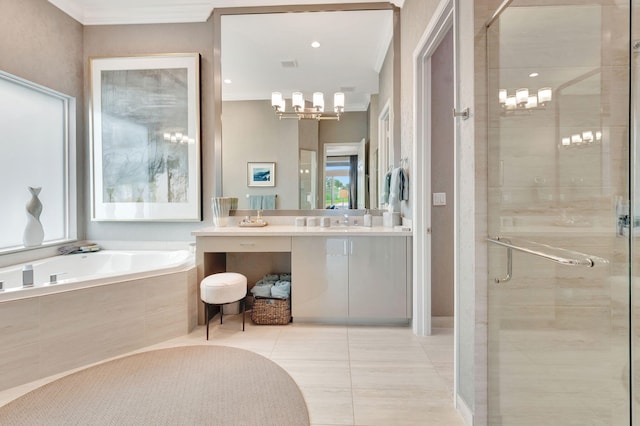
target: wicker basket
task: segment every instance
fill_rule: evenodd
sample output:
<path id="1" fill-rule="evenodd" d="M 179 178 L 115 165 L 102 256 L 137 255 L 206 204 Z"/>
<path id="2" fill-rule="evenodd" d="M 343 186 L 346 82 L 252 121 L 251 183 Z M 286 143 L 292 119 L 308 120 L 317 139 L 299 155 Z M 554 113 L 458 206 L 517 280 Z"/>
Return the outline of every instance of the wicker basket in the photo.
<path id="1" fill-rule="evenodd" d="M 284 325 L 289 323 L 291 319 L 290 299 L 262 298 L 255 298 L 251 315 L 251 318 L 254 323 L 262 325 Z"/>

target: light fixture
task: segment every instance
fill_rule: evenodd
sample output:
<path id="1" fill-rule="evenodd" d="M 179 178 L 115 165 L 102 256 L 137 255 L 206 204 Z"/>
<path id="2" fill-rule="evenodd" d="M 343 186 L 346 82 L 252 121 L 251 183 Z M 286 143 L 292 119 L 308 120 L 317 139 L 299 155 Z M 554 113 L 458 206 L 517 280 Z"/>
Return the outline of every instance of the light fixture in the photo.
<path id="1" fill-rule="evenodd" d="M 339 120 L 341 115 L 344 111 L 345 99 L 344 93 L 338 91 L 334 95 L 334 112 L 325 112 L 324 96 L 322 92 L 314 92 L 312 98 L 312 108 L 305 108 L 305 100 L 302 92 L 292 92 L 292 105 L 293 111 L 287 112 L 284 99 L 281 92 L 272 92 L 272 106 L 279 119 L 292 119 Z"/>
<path id="2" fill-rule="evenodd" d="M 542 88 L 538 89 L 538 101 L 539 103 L 544 105 L 546 103 L 551 101 L 552 99 L 552 89 L 548 87 L 544 87 L 546 88 Z"/>
<path id="3" fill-rule="evenodd" d="M 515 91 L 515 95 L 509 94 L 508 89 L 499 89 L 498 94 L 498 99 L 501 106 L 506 112 L 524 110 L 522 111 L 541 109 L 552 100 L 552 89 L 549 87 L 545 87 L 537 90 L 531 90 L 528 88 L 519 88 Z"/>
<path id="4" fill-rule="evenodd" d="M 320 43 L 318 41 L 314 41 L 311 43 L 311 47 L 315 48 L 319 48 L 320 47 Z"/>
<path id="5" fill-rule="evenodd" d="M 518 105 L 524 105 L 528 102 L 529 96 L 529 90 L 526 88 L 521 88 L 516 90 L 516 101 Z"/>
<path id="6" fill-rule="evenodd" d="M 560 147 L 565 148 L 580 148 L 594 145 L 599 144 L 602 140 L 602 130 L 585 130 L 580 132 L 574 133 L 569 136 L 564 136 L 560 138 Z"/>
<path id="7" fill-rule="evenodd" d="M 163 135 L 163 139 L 168 142 L 178 144 L 195 144 L 195 139 L 191 138 L 187 135 L 186 135 L 181 132 L 176 132 L 172 133 L 166 132 Z"/>

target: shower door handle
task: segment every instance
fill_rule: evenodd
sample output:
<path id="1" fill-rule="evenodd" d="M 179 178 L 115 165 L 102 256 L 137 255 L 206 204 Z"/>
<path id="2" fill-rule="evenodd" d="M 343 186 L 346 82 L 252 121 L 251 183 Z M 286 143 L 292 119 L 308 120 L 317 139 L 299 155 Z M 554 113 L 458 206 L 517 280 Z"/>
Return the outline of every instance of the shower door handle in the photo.
<path id="1" fill-rule="evenodd" d="M 527 240 L 518 240 L 528 245 L 539 246 L 541 249 L 533 249 L 515 244 L 510 239 L 506 239 L 498 236 L 486 238 L 488 242 L 508 248 L 507 249 L 507 275 L 503 278 L 496 278 L 493 280 L 497 283 L 508 282 L 512 276 L 512 251 L 514 250 L 533 255 L 558 263 L 569 266 L 579 266 L 594 267 L 597 263 L 602 264 L 607 264 L 609 260 L 595 256 L 551 246 Z M 552 250 L 563 252 L 572 255 L 569 257 L 561 256 L 547 252 Z"/>

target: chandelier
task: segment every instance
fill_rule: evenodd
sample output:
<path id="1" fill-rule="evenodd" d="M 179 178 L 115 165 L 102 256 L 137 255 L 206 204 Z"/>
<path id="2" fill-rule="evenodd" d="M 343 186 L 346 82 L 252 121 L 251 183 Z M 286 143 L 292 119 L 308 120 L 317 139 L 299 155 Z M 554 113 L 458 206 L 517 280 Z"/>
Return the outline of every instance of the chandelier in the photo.
<path id="1" fill-rule="evenodd" d="M 195 144 L 195 139 L 190 137 L 187 135 L 180 132 L 170 133 L 165 132 L 163 135 L 163 139 L 168 142 L 178 144 Z"/>
<path id="2" fill-rule="evenodd" d="M 560 146 L 563 148 L 579 148 L 589 146 L 595 144 L 601 143 L 602 139 L 602 130 L 587 130 L 581 132 L 572 134 L 569 136 L 565 136 L 561 137 L 561 141 Z"/>
<path id="3" fill-rule="evenodd" d="M 281 92 L 272 92 L 272 107 L 274 108 L 276 116 L 280 119 L 296 119 L 300 120 L 304 119 L 327 120 L 340 120 L 340 116 L 344 112 L 345 96 L 341 91 L 334 94 L 334 112 L 324 112 L 324 96 L 322 92 L 317 92 L 313 93 L 313 108 L 305 108 L 305 102 L 302 92 L 292 92 L 292 105 L 293 111 L 286 111 L 284 99 Z"/>
<path id="4" fill-rule="evenodd" d="M 515 95 L 509 95 L 507 89 L 499 89 L 499 101 L 501 106 L 505 111 L 528 110 L 538 109 L 543 107 L 552 100 L 552 89 L 548 87 L 537 89 L 537 93 L 531 93 L 528 88 L 521 88 L 516 90 Z"/>

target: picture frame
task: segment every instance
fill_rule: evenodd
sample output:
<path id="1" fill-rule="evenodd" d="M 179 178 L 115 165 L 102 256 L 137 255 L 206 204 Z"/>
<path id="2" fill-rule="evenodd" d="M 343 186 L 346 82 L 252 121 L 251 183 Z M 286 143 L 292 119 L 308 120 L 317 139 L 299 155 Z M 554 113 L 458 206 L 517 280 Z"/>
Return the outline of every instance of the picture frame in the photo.
<path id="1" fill-rule="evenodd" d="M 247 185 L 250 187 L 275 187 L 275 162 L 247 162 Z"/>
<path id="2" fill-rule="evenodd" d="M 196 53 L 90 58 L 90 108 L 92 221 L 202 221 L 200 153 L 200 55 Z"/>

